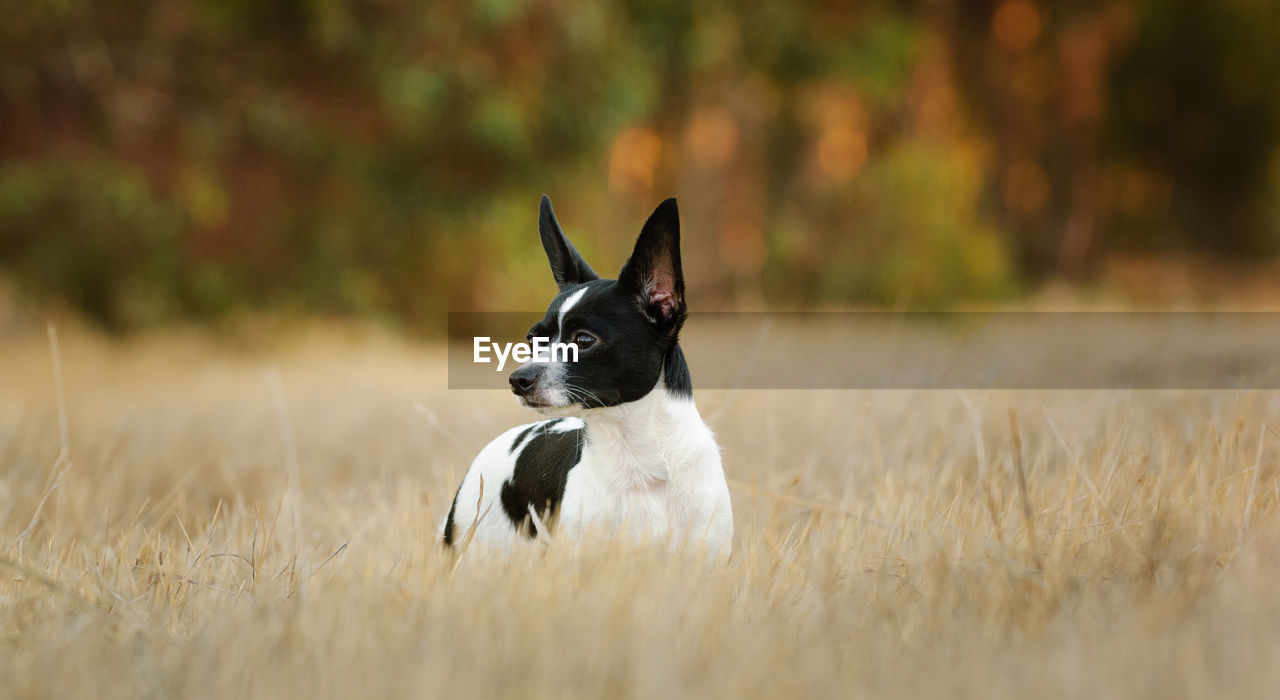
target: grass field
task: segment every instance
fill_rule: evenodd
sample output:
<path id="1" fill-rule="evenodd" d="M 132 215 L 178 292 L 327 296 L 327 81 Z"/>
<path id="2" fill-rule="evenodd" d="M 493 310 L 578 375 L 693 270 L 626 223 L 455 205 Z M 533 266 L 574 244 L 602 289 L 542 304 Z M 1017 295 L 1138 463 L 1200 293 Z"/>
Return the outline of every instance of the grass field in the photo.
<path id="1" fill-rule="evenodd" d="M 736 528 L 733 557 L 722 567 L 652 551 L 532 549 L 508 560 L 451 559 L 436 543 L 435 530 L 472 455 L 499 430 L 530 418 L 503 392 L 446 391 L 443 351 L 368 331 L 312 330 L 263 345 L 219 343 L 182 333 L 113 342 L 67 326 L 59 336 L 62 406 L 48 339 L 41 330 L 0 336 L 0 690 L 3 697 L 663 697 L 1273 697 L 1280 686 L 1280 392 L 988 391 L 698 392 L 702 413 L 718 432 L 733 491 Z"/>

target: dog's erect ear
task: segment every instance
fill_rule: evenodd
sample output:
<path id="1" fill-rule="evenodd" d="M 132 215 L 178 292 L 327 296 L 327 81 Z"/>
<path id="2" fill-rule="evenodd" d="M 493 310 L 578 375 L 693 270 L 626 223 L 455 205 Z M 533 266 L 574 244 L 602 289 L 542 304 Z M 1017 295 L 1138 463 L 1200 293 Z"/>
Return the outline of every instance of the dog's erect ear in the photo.
<path id="1" fill-rule="evenodd" d="M 637 241 L 633 253 L 619 274 L 619 283 L 639 297 L 642 310 L 651 321 L 662 323 L 682 320 L 686 314 L 685 296 L 679 246 L 679 217 L 676 199 L 670 198 L 661 203 L 647 220 Z"/>
<path id="2" fill-rule="evenodd" d="M 543 195 L 540 206 L 539 229 L 542 244 L 548 257 L 555 281 L 560 289 L 600 278 L 584 260 L 564 235 L 557 221 L 548 196 Z"/>

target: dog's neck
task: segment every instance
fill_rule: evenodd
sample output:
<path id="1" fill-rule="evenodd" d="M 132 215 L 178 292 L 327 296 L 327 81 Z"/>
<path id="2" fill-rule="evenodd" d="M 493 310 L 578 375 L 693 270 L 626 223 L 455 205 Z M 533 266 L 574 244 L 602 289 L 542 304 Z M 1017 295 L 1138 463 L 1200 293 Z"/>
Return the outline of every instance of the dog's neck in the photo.
<path id="1" fill-rule="evenodd" d="M 690 462 L 686 448 L 705 427 L 690 395 L 670 391 L 661 378 L 654 389 L 639 400 L 612 407 L 590 410 L 583 417 L 586 427 L 583 462 L 612 489 L 623 491 L 647 489 L 667 482 Z"/>

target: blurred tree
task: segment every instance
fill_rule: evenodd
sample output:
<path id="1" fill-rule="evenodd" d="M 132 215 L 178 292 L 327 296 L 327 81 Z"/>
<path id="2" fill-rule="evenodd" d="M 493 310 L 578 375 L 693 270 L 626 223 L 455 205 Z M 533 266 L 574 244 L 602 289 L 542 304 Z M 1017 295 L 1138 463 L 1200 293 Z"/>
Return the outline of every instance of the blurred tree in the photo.
<path id="1" fill-rule="evenodd" d="M 968 111 L 989 143 L 992 155 L 985 178 L 986 202 L 1010 241 L 1020 270 L 1031 279 L 1049 275 L 1077 276 L 1086 271 L 1099 254 L 1099 189 L 1101 142 L 1107 116 L 1105 81 L 1115 54 L 1126 38 L 1133 2 L 1090 0 L 1083 2 L 1036 2 L 1032 0 L 989 0 L 946 8 L 946 30 Z"/>
<path id="2" fill-rule="evenodd" d="M 1131 247 L 1206 250 L 1237 254 L 1275 253 L 1280 247 L 1280 231 L 1266 219 L 1268 187 L 1280 132 L 1280 12 L 1273 1 L 1154 0 L 1147 5 L 1131 47 L 1110 75 L 1110 100 L 1114 107 L 1106 151 L 1116 159 L 1117 196 L 1113 221 L 1117 243 Z"/>
<path id="3" fill-rule="evenodd" d="M 1116 246 L 1153 250 L 1190 246 L 1243 253 L 1275 250 L 1280 219 L 1266 204 L 1277 183 L 1277 14 L 1265 0 L 1060 0 L 759 2 L 449 0 L 426 4 L 394 0 L 119 0 L 109 3 L 9 2 L 0 32 L 0 269 L 33 295 L 64 298 L 108 326 L 122 328 L 255 306 L 389 317 L 427 328 L 439 325 L 447 308 L 518 308 L 547 284 L 534 226 L 537 195 L 548 191 L 585 254 L 601 261 L 624 259 L 639 222 L 664 196 L 681 195 L 693 295 L 700 305 L 890 302 L 938 305 L 1002 294 L 1047 275 L 1079 275 Z"/>

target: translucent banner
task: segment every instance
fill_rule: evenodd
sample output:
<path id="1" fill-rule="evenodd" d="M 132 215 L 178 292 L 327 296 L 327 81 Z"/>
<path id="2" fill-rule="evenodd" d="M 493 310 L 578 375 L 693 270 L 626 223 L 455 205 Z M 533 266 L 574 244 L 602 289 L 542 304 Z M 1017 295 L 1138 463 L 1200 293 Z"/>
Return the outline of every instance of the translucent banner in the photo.
<path id="1" fill-rule="evenodd" d="M 691 314 L 679 337 L 697 389 L 1280 389 L 1280 312 L 704 312 Z M 524 343 L 526 334 L 543 312 L 456 312 L 449 315 L 449 387 L 459 389 L 508 389 L 508 375 L 521 364 L 510 353 L 504 365 L 497 360 L 502 346 Z M 489 362 L 476 361 L 479 338 L 488 350 L 481 353 Z"/>

